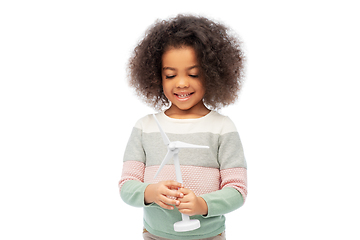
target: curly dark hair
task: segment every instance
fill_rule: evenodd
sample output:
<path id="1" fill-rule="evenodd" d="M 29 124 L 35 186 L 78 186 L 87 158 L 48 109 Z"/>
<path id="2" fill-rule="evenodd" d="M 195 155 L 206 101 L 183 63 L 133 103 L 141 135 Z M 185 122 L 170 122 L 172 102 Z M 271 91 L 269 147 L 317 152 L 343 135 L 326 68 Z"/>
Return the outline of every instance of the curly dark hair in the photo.
<path id="1" fill-rule="evenodd" d="M 219 109 L 236 101 L 244 79 L 244 53 L 241 48 L 241 43 L 238 38 L 230 34 L 230 30 L 222 24 L 210 20 L 204 17 L 189 15 L 179 15 L 174 18 L 167 20 L 157 20 L 146 32 L 144 37 L 135 48 L 128 65 L 129 84 L 135 89 L 137 94 L 148 104 L 156 109 L 160 109 L 165 106 L 169 106 L 169 101 L 165 96 L 162 87 L 161 66 L 162 68 L 162 56 L 164 52 L 173 47 L 178 48 L 185 46 L 192 47 L 195 51 L 203 75 L 205 80 L 204 87 L 205 87 L 204 104 L 211 109 Z"/>

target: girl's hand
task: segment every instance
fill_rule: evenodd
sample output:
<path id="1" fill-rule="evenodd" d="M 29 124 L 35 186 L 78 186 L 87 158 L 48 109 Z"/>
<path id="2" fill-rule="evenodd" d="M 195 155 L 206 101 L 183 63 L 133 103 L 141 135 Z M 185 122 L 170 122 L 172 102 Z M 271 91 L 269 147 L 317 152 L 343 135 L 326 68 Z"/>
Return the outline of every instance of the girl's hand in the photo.
<path id="1" fill-rule="evenodd" d="M 183 196 L 183 193 L 179 192 L 178 189 L 184 186 L 180 183 L 179 183 L 175 181 L 168 180 L 170 181 L 162 181 L 158 183 L 154 184 L 151 184 L 146 187 L 144 194 L 144 198 L 145 204 L 149 204 L 154 202 L 164 209 L 172 210 L 175 208 L 172 205 L 178 206 L 181 202 L 176 199 Z"/>
<path id="2" fill-rule="evenodd" d="M 196 215 L 207 215 L 208 211 L 208 208 L 206 203 L 204 199 L 195 195 L 194 192 L 189 189 L 185 188 L 180 188 L 179 191 L 180 192 L 184 194 L 184 197 L 180 197 L 177 199 L 181 202 L 180 203 L 177 207 L 179 211 L 180 212 L 187 215 L 191 216 Z"/>

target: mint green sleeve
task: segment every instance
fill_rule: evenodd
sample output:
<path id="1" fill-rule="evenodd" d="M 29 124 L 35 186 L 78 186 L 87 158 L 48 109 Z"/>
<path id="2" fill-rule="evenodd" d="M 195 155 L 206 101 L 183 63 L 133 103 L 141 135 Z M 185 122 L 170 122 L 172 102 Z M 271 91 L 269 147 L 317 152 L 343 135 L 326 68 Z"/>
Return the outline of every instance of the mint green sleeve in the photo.
<path id="1" fill-rule="evenodd" d="M 210 193 L 199 196 L 204 199 L 207 204 L 208 208 L 208 214 L 205 216 L 202 217 L 208 218 L 225 214 L 233 211 L 239 208 L 243 205 L 244 201 L 244 200 L 240 192 L 235 189 L 231 187 L 224 187 L 223 189 Z"/>
<path id="2" fill-rule="evenodd" d="M 123 201 L 129 205 L 135 207 L 144 207 L 149 205 L 145 205 L 144 198 L 144 193 L 146 188 L 149 184 L 134 180 L 130 180 L 125 182 L 121 188 L 120 195 Z"/>

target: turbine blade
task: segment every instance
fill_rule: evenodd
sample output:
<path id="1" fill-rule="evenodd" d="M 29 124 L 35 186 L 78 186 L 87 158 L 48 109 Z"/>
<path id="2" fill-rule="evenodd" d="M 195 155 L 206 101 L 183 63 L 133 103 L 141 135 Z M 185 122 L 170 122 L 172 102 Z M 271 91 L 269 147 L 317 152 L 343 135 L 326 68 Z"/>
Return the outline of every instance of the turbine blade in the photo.
<path id="1" fill-rule="evenodd" d="M 204 146 L 191 144 L 178 141 L 176 141 L 175 143 L 174 141 L 175 147 L 176 148 L 209 148 L 208 146 Z"/>
<path id="2" fill-rule="evenodd" d="M 159 168 L 154 177 L 154 180 L 160 172 L 161 170 L 168 161 L 173 157 L 174 153 L 173 151 L 168 150 L 168 151 Z"/>
<path id="3" fill-rule="evenodd" d="M 154 113 L 153 116 L 157 124 L 159 129 L 165 145 L 169 145 L 170 144 L 170 140 L 169 139 L 161 127 L 161 126 L 156 117 Z"/>

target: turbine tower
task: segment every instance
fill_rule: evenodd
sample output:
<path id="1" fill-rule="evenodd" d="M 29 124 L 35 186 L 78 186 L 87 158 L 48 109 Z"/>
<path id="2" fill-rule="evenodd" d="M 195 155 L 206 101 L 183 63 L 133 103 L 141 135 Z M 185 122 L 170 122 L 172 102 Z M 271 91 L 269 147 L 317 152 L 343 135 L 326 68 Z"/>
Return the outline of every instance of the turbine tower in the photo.
<path id="1" fill-rule="evenodd" d="M 167 153 L 154 177 L 155 179 L 159 173 L 166 163 L 172 158 L 173 158 L 176 176 L 176 178 L 179 183 L 183 183 L 181 173 L 179 158 L 178 154 L 180 149 L 185 148 L 210 148 L 206 146 L 195 145 L 178 141 L 171 142 L 163 130 L 154 113 L 153 116 L 157 124 L 161 134 L 164 143 L 168 149 Z M 182 214 L 182 221 L 176 222 L 174 225 L 174 231 L 179 232 L 191 231 L 196 229 L 200 227 L 200 221 L 197 219 L 191 219 L 188 215 Z"/>

